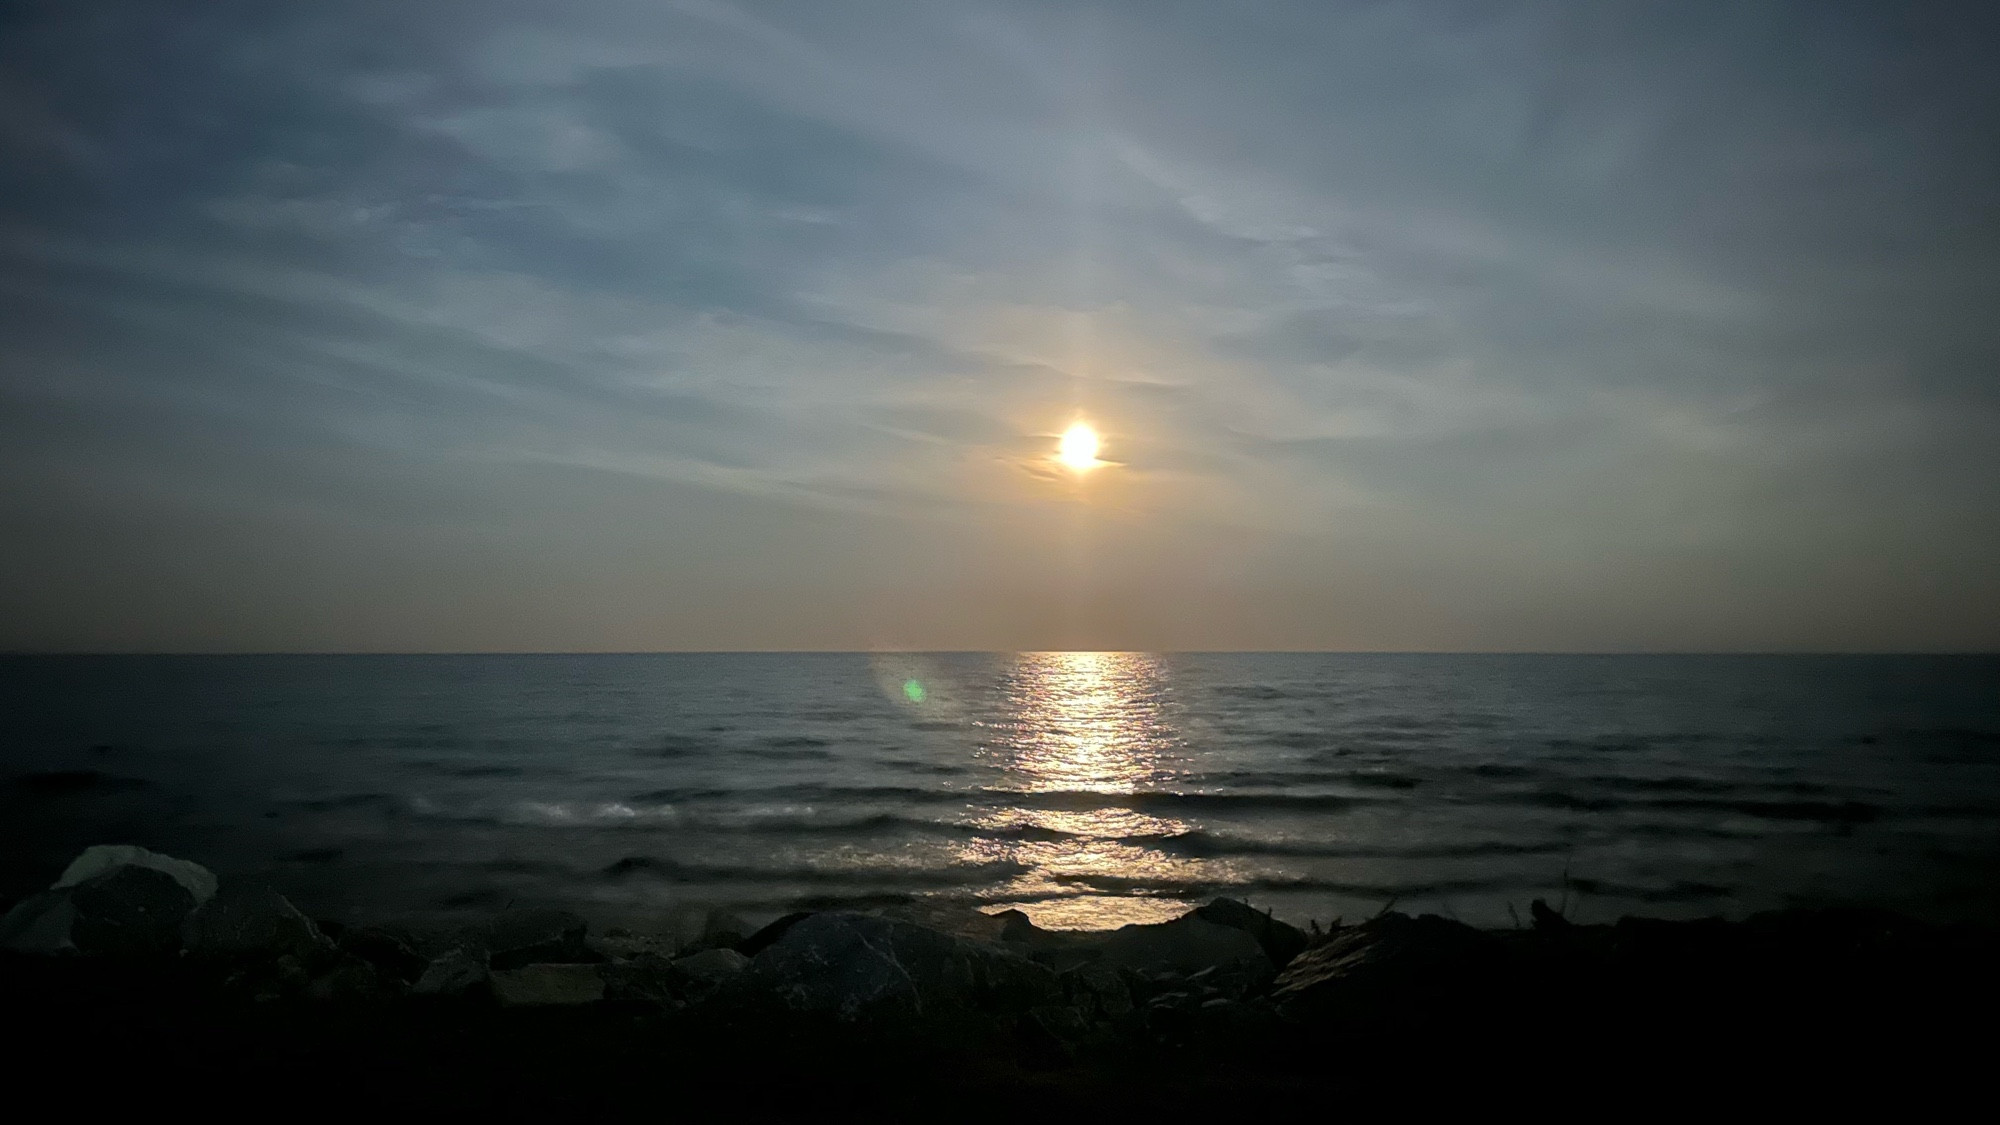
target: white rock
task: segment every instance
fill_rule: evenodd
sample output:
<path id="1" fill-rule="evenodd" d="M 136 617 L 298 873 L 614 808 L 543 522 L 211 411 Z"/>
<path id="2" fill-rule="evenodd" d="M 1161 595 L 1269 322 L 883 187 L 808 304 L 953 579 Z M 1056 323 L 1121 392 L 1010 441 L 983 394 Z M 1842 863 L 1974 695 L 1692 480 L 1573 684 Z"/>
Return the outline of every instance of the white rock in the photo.
<path id="1" fill-rule="evenodd" d="M 162 872 L 172 877 L 192 895 L 198 907 L 214 896 L 219 886 L 217 876 L 201 865 L 162 854 L 134 845 L 97 845 L 88 848 L 73 861 L 53 885 L 52 890 L 74 886 L 123 866 L 141 866 Z"/>

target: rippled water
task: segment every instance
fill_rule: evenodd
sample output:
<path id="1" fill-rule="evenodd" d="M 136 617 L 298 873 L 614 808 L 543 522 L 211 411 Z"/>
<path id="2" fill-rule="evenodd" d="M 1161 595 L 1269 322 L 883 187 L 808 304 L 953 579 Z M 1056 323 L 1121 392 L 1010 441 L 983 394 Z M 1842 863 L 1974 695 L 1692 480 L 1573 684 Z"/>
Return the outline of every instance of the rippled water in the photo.
<path id="1" fill-rule="evenodd" d="M 7 892 L 22 893 L 85 842 L 138 841 L 206 862 L 229 876 L 266 878 L 317 911 L 353 917 L 444 917 L 516 903 L 568 904 L 605 921 L 643 921 L 723 904 L 754 914 L 815 905 L 945 898 L 1023 907 L 1045 925 L 1094 926 L 1172 916 L 1190 899 L 1235 894 L 1294 918 L 1370 915 L 1388 902 L 1503 925 L 1533 897 L 1565 898 L 1575 916 L 1733 914 L 1793 903 L 1872 903 L 1943 919 L 2000 917 L 2000 660 L 1988 658 L 1048 654 L 0 658 Z"/>

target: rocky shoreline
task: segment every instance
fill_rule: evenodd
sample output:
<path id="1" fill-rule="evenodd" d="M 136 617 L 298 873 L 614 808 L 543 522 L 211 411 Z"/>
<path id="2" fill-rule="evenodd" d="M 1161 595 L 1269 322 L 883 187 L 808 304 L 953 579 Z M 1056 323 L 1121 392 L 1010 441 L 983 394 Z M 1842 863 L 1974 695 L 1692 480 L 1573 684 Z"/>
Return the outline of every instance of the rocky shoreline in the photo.
<path id="1" fill-rule="evenodd" d="M 1307 1106 L 1445 1081 L 1434 1095 L 1551 1074 L 1561 1088 L 1632 1092 L 1760 1085 L 1796 1097 L 1873 1085 L 1941 1092 L 1984 1075 L 2000 985 L 2000 940 L 1988 929 L 1925 924 L 1876 910 L 1786 911 L 1737 921 L 1573 923 L 1537 901 L 1528 928 L 1487 932 L 1441 918 L 1387 912 L 1358 923 L 1302 931 L 1240 902 L 1220 898 L 1170 922 L 1088 933 L 1039 930 L 1025 915 L 943 908 L 799 913 L 755 929 L 719 912 L 692 944 L 618 929 L 596 934 L 574 913 L 510 910 L 479 926 L 432 933 L 312 920 L 270 889 L 222 884 L 196 864 L 122 846 L 94 848 L 0 921 L 0 998 L 16 1025 L 41 1030 L 23 1058 L 25 1074 L 115 1065 L 121 1081 L 94 1098 L 149 1097 L 149 1082 L 221 1082 L 240 1091 L 316 1091 L 300 1111 L 384 1101 L 511 1116 L 538 1107 L 606 1114 L 669 1099 L 728 1097 L 746 1112 L 799 1117 L 837 1097 L 982 1116 L 1022 1090 L 1069 1105 L 1181 1107 L 1211 1099 Z"/>

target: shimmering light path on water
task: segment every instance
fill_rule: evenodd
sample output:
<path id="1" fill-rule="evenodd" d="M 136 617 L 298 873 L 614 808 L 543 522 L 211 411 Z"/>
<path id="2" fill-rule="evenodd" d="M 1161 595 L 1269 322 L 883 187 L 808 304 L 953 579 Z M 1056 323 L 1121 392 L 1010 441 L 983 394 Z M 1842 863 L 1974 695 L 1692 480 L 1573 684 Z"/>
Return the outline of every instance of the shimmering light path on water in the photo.
<path id="1" fill-rule="evenodd" d="M 1188 755 L 1172 719 L 1172 688 L 1159 657 L 1126 653 L 1044 653 L 1023 655 L 1002 680 L 1002 718 L 987 725 L 979 753 L 1003 771 L 1000 783 L 985 790 L 992 800 L 1004 802 L 1009 794 L 1073 793 L 1132 794 L 1166 790 L 1188 769 Z M 1194 862 L 1137 841 L 1174 838 L 1194 828 L 1189 821 L 1157 817 L 1119 806 L 1078 809 L 1003 806 L 982 814 L 973 823 L 1004 834 L 970 840 L 962 853 L 967 863 L 1008 862 L 1023 869 L 997 892 L 1048 927 L 1099 928 L 1175 916 L 1186 908 L 1180 901 L 1122 893 L 1076 893 L 1096 879 L 1135 887 L 1148 882 L 1169 883 L 1198 876 Z M 1022 829 L 1040 829 L 1045 835 L 1037 839 Z"/>

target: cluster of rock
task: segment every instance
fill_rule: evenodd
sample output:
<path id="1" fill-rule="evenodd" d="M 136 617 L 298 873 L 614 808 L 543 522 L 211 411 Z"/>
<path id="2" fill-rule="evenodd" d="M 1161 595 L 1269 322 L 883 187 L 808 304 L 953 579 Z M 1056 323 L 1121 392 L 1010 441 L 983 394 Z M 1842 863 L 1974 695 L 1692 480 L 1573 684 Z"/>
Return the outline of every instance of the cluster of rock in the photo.
<path id="1" fill-rule="evenodd" d="M 1018 911 L 992 915 L 969 910 L 897 917 L 844 911 L 789 915 L 755 932 L 728 913 L 712 914 L 702 935 L 689 947 L 619 930 L 592 936 L 583 918 L 558 910 L 513 911 L 481 927 L 430 935 L 313 921 L 276 892 L 257 886 L 224 886 L 200 865 L 123 845 L 90 848 L 49 889 L 16 905 L 0 922 L 0 947 L 14 953 L 178 957 L 216 966 L 227 986 L 255 999 L 375 1000 L 399 997 L 477 997 L 508 1006 L 556 1006 L 610 1002 L 716 1014 L 781 1012 L 853 1024 L 940 1025 L 1007 1017 L 1047 1051 L 1065 1054 L 1092 1040 L 1135 1030 L 1170 1039 L 1272 1019 L 1272 985 L 1308 944 L 1300 931 L 1244 905 L 1223 899 L 1172 922 L 1087 935 L 1040 930 Z"/>
<path id="2" fill-rule="evenodd" d="M 1243 903 L 1221 898 L 1170 922 L 1086 934 L 1041 930 L 1022 913 L 940 908 L 880 914 L 836 910 L 789 915 L 757 930 L 719 912 L 691 945 L 618 930 L 593 936 L 582 918 L 556 909 L 509 912 L 482 926 L 436 935 L 314 921 L 269 888 L 222 885 L 200 866 L 126 845 L 86 850 L 46 891 L 20 902 L 0 920 L 0 947 L 14 954 L 163 958 L 210 968 L 225 990 L 268 1001 L 466 1003 L 528 1008 L 597 1006 L 715 1021 L 715 1026 L 767 1018 L 858 1028 L 1005 1033 L 1032 1058 L 1064 1063 L 1134 1045 L 1249 1052 L 1311 1032 L 1375 1041 L 1390 1029 L 1432 1033 L 1502 1010 L 1585 1012 L 1596 996 L 1634 997 L 1634 982 L 1665 982 L 1648 1002 L 1670 1008 L 1677 980 L 1701 980 L 1713 996 L 1763 981 L 1771 964 L 1793 966 L 1807 982 L 1933 948 L 1944 931 L 1897 929 L 1893 916 L 1783 914 L 1739 925 L 1626 921 L 1616 926 L 1576 927 L 1537 903 L 1533 930 L 1492 933 L 1437 917 L 1386 913 L 1359 924 L 1307 934 Z M 1778 952 L 1759 961 L 1760 941 Z"/>

